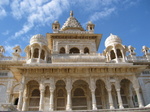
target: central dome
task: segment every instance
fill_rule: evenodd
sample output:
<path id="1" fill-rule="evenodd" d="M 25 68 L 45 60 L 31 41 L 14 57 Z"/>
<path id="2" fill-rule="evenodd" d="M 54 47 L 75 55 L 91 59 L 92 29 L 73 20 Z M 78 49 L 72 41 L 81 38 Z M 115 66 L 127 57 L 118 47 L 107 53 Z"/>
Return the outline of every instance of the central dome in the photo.
<path id="1" fill-rule="evenodd" d="M 122 44 L 122 40 L 116 35 L 110 34 L 110 35 L 105 41 L 105 47 L 112 46 L 110 45 L 117 44 Z"/>
<path id="2" fill-rule="evenodd" d="M 30 45 L 34 44 L 35 43 L 42 44 L 43 45 L 47 45 L 47 40 L 46 39 L 43 35 L 39 34 L 32 36 L 32 38 L 30 40 Z"/>

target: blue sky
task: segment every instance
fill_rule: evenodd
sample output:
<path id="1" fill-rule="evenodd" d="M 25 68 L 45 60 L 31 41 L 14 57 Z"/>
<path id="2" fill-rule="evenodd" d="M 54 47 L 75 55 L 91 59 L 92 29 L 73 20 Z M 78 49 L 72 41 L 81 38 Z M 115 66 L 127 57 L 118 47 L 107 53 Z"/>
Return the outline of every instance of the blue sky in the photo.
<path id="1" fill-rule="evenodd" d="M 111 33 L 119 36 L 122 40 L 125 46 L 131 45 L 136 48 L 137 56 L 142 56 L 143 54 L 141 51 L 143 45 L 150 47 L 150 0 L 0 0 L 0 45 L 4 46 L 6 51 L 5 54 L 7 56 L 11 56 L 12 52 L 12 48 L 19 44 L 23 52 L 25 48 L 29 43 L 30 39 L 33 35 L 38 34 L 46 35 L 46 33 L 52 33 L 51 24 L 56 20 L 58 20 L 62 27 L 63 24 L 69 16 L 70 10 L 74 10 L 74 15 L 85 29 L 87 21 L 92 21 L 95 25 L 95 33 L 99 34 L 103 34 L 103 35 L 98 52 L 102 53 L 105 48 L 104 43 L 106 39 Z M 21 54 L 25 57 L 25 52 Z"/>

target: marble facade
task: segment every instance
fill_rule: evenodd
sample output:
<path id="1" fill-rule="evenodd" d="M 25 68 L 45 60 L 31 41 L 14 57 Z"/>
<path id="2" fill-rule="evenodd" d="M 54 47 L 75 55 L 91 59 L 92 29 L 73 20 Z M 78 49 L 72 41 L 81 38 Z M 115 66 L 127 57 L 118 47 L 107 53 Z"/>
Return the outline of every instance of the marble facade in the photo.
<path id="1" fill-rule="evenodd" d="M 6 110 L 23 111 L 44 111 L 67 110 L 67 111 L 74 110 L 88 110 L 111 109 L 140 108 L 143 108 L 150 103 L 150 58 L 149 47 L 143 46 L 142 50 L 144 55 L 140 57 L 136 56 L 133 46 L 126 46 L 122 44 L 122 40 L 117 36 L 112 34 L 106 39 L 105 44 L 106 49 L 101 53 L 97 53 L 102 36 L 102 34 L 95 34 L 94 31 L 95 25 L 91 22 L 87 22 L 87 29 L 85 31 L 73 14 L 72 10 L 67 20 L 61 28 L 59 22 L 55 21 L 52 25 L 53 33 L 47 33 L 45 37 L 39 34 L 33 36 L 30 40 L 30 44 L 25 49 L 26 57 L 19 56 L 22 51 L 19 46 L 14 47 L 13 50 L 12 57 L 8 57 L 4 56 L 5 49 L 4 46 L 0 46 L 0 111 Z"/>

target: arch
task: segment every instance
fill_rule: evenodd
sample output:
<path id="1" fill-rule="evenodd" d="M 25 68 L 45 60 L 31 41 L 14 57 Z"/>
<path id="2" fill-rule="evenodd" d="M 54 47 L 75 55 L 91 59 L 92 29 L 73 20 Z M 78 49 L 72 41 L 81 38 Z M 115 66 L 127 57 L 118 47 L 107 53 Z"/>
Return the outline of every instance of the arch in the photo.
<path id="1" fill-rule="evenodd" d="M 19 89 L 20 85 L 18 84 L 14 86 L 13 89 L 13 93 L 15 93 L 19 91 Z"/>
<path id="2" fill-rule="evenodd" d="M 66 52 L 64 47 L 61 47 L 59 53 L 61 54 L 65 54 Z"/>
<path id="3" fill-rule="evenodd" d="M 38 58 L 39 54 L 39 49 L 37 48 L 34 49 L 33 58 Z"/>
<path id="4" fill-rule="evenodd" d="M 69 52 L 70 54 L 75 53 L 80 53 L 79 49 L 75 47 L 71 48 Z"/>
<path id="5" fill-rule="evenodd" d="M 112 60 L 116 58 L 115 54 L 113 50 L 111 50 L 110 53 L 111 60 Z"/>
<path id="6" fill-rule="evenodd" d="M 29 80 L 31 81 L 27 82 L 27 91 L 29 96 L 28 105 L 28 111 L 38 111 L 39 109 L 40 94 L 39 87 L 39 83 L 38 82 L 34 80 Z"/>
<path id="7" fill-rule="evenodd" d="M 91 95 L 91 94 L 88 83 L 86 81 L 80 80 L 76 80 L 76 82 L 75 80 L 73 84 L 72 95 L 72 109 L 75 110 L 85 110 L 90 109 L 89 107 L 91 106 L 91 102 L 87 101 L 90 99 Z"/>
<path id="8" fill-rule="evenodd" d="M 123 104 L 124 108 L 132 108 L 139 105 L 137 105 L 138 101 L 137 103 L 137 98 L 135 92 L 133 88 L 133 84 L 132 83 L 129 79 L 125 78 L 121 80 L 120 83 L 120 92 Z"/>
<path id="9" fill-rule="evenodd" d="M 45 51 L 42 49 L 40 58 L 44 60 L 45 56 Z"/>
<path id="10" fill-rule="evenodd" d="M 84 54 L 89 54 L 89 48 L 85 47 L 84 50 Z"/>
<path id="11" fill-rule="evenodd" d="M 56 101 L 55 108 L 57 110 L 65 110 L 66 108 L 66 101 L 67 93 L 65 87 L 66 85 L 64 81 L 62 80 L 57 80 L 56 84 L 55 95 L 55 103 Z"/>
<path id="12" fill-rule="evenodd" d="M 122 54 L 120 50 L 121 49 L 116 49 L 117 55 L 118 58 L 122 58 Z"/>
<path id="13" fill-rule="evenodd" d="M 107 104 L 108 100 L 107 102 L 108 95 L 107 90 L 106 90 L 104 81 L 100 79 L 99 78 L 96 82 L 96 86 L 95 93 L 97 108 L 100 109 L 106 109 L 107 108 Z"/>

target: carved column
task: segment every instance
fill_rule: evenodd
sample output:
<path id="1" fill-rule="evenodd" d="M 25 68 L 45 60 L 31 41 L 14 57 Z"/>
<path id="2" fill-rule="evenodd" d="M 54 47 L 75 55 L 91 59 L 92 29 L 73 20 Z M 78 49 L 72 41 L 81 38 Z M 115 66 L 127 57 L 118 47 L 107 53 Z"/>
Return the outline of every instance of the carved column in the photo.
<path id="1" fill-rule="evenodd" d="M 49 106 L 50 104 L 49 111 L 53 111 L 54 109 L 54 93 L 55 87 L 54 78 L 50 78 L 50 99 Z"/>
<path id="2" fill-rule="evenodd" d="M 27 99 L 28 99 L 27 94 L 27 86 L 24 91 L 23 100 L 23 102 L 22 111 L 26 111 Z"/>
<path id="3" fill-rule="evenodd" d="M 120 91 L 120 82 L 118 78 L 116 76 L 115 87 L 117 92 L 117 96 L 119 105 L 119 108 L 122 109 L 124 108 L 123 105 L 121 96 Z"/>
<path id="4" fill-rule="evenodd" d="M 33 59 L 34 49 L 35 48 L 31 47 L 31 61 Z"/>
<path id="5" fill-rule="evenodd" d="M 44 59 L 46 63 L 47 60 L 47 50 L 45 53 L 45 58 Z"/>
<path id="6" fill-rule="evenodd" d="M 135 77 L 133 77 L 133 86 L 135 90 L 138 100 L 139 108 L 140 108 L 144 107 L 142 101 L 141 96 L 139 92 L 140 87 L 138 81 L 139 80 Z"/>
<path id="7" fill-rule="evenodd" d="M 95 91 L 96 87 L 95 82 L 93 78 L 90 78 L 90 88 L 92 96 L 92 108 L 93 110 L 97 110 L 96 100 L 95 95 Z"/>
<path id="8" fill-rule="evenodd" d="M 112 96 L 111 91 L 111 89 L 107 89 L 109 100 L 110 109 L 114 109 Z"/>
<path id="9" fill-rule="evenodd" d="M 38 61 L 40 64 L 40 61 L 42 49 L 40 47 L 39 52 Z"/>
<path id="10" fill-rule="evenodd" d="M 141 96 L 139 92 L 139 88 L 135 88 L 135 89 L 137 96 L 138 100 L 139 108 L 143 108 L 144 107 L 142 101 Z"/>
<path id="11" fill-rule="evenodd" d="M 44 95 L 45 87 L 42 81 L 40 84 L 40 100 L 39 107 L 39 111 L 43 111 L 44 109 L 44 104 L 43 106 L 44 102 L 43 104 L 44 99 Z"/>
<path id="12" fill-rule="evenodd" d="M 117 52 L 115 46 L 113 46 L 113 50 L 115 54 L 116 60 L 117 64 L 118 63 L 118 59 Z"/>
<path id="13" fill-rule="evenodd" d="M 121 51 L 123 59 L 123 62 L 125 62 L 125 57 L 122 49 Z"/>
<path id="14" fill-rule="evenodd" d="M 66 81 L 66 85 L 67 95 L 67 99 L 66 110 L 68 111 L 72 110 L 72 104 L 71 97 L 71 93 L 72 85 L 71 78 L 67 78 Z"/>
<path id="15" fill-rule="evenodd" d="M 116 89 L 117 93 L 118 100 L 119 106 L 120 109 L 124 109 L 121 96 L 120 93 L 120 89 Z"/>
<path id="16" fill-rule="evenodd" d="M 24 87 L 25 85 L 24 86 L 25 81 L 25 77 L 23 76 L 20 84 L 19 95 L 19 99 L 17 107 L 18 110 L 21 111 L 23 101 L 22 103 L 23 98 L 22 100 L 23 96 Z"/>

